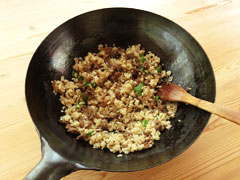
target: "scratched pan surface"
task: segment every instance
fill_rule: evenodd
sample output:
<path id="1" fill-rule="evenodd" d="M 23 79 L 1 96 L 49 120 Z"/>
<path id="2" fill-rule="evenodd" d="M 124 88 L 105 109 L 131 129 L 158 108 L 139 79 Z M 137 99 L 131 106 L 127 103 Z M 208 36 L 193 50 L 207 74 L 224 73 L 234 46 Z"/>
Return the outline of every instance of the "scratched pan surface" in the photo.
<path id="1" fill-rule="evenodd" d="M 215 81 L 213 71 L 209 60 L 203 49 L 192 36 L 178 25 L 171 21 L 161 16 L 148 12 L 134 9 L 122 8 L 112 8 L 93 11 L 78 16 L 62 24 L 51 33 L 47 37 L 40 45 L 33 56 L 28 69 L 26 80 L 26 95 L 27 103 L 32 119 L 38 130 L 43 143 L 42 150 L 45 154 L 57 153 L 61 158 L 56 160 L 55 167 L 62 166 L 60 170 L 63 176 L 74 170 L 83 169 L 90 169 L 112 171 L 132 171 L 144 169 L 159 165 L 175 157 L 184 151 L 196 140 L 203 130 L 209 120 L 210 114 L 201 110 L 185 104 L 179 104 L 179 109 L 177 112 L 176 118 L 172 119 L 172 126 L 171 130 L 162 132 L 161 141 L 156 141 L 152 148 L 138 152 L 131 153 L 120 158 L 114 154 L 107 150 L 94 149 L 87 143 L 83 141 L 77 141 L 74 136 L 66 132 L 63 125 L 58 122 L 61 115 L 61 105 L 58 100 L 59 97 L 52 94 L 51 80 L 55 80 L 63 76 L 67 78 L 71 78 L 72 66 L 74 57 L 85 56 L 89 52 L 97 52 L 97 45 L 101 43 L 110 45 L 115 44 L 124 48 L 131 45 L 140 43 L 145 49 L 151 51 L 160 57 L 167 70 L 171 70 L 174 78 L 174 82 L 184 87 L 191 87 L 190 93 L 195 96 L 213 102 L 215 98 Z M 43 165 L 39 164 L 25 179 L 30 179 L 35 176 L 38 177 L 42 168 L 46 169 L 54 164 L 48 162 Z M 49 169 L 49 177 L 60 178 Z M 46 143 L 51 148 L 45 149 Z M 177 122 L 180 118 L 181 122 Z"/>

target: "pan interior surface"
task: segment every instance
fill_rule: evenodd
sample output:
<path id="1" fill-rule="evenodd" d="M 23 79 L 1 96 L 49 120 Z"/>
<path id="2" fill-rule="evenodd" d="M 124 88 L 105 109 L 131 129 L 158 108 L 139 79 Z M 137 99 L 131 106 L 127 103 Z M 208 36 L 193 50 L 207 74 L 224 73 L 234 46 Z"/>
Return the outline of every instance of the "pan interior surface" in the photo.
<path id="1" fill-rule="evenodd" d="M 140 10 L 123 8 L 111 8 L 93 11 L 76 17 L 63 24 L 53 31 L 40 45 L 33 56 L 28 69 L 26 81 L 26 94 L 27 104 L 32 118 L 40 133 L 48 142 L 52 149 L 67 159 L 73 162 L 82 164 L 91 169 L 98 169 L 110 171 L 133 171 L 153 167 L 169 160 L 180 154 L 192 144 L 202 132 L 209 119 L 210 114 L 201 110 L 185 104 L 180 104 L 175 118 L 171 120 L 173 125 L 171 129 L 163 131 L 161 137 L 160 141 L 155 141 L 154 147 L 138 152 L 131 153 L 120 158 L 116 155 L 107 150 L 94 149 L 87 142 L 81 141 L 77 141 L 74 136 L 66 132 L 64 126 L 58 122 L 61 115 L 61 105 L 59 101 L 59 96 L 55 96 L 52 91 L 51 81 L 58 79 L 63 76 L 68 79 L 71 79 L 72 66 L 74 57 L 86 56 L 88 52 L 96 52 L 98 44 L 116 45 L 125 48 L 131 45 L 138 44 L 160 57 L 165 69 L 172 71 L 174 82 L 185 88 L 190 87 L 190 93 L 195 96 L 213 102 L 215 98 L 215 80 L 211 65 L 206 54 L 201 47 L 192 36 L 179 26 L 165 18 L 155 14 Z"/>

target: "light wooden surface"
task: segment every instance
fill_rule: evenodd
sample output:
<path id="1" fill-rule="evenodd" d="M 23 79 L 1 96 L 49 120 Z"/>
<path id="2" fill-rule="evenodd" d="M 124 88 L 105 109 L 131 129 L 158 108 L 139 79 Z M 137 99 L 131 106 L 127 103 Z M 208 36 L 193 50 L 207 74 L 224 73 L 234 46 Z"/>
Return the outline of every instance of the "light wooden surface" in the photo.
<path id="1" fill-rule="evenodd" d="M 77 15 L 94 9 L 119 6 L 143 9 L 160 14 L 174 21 L 179 24 L 187 30 L 198 40 L 205 50 L 209 57 L 213 66 L 216 78 L 217 90 L 216 102 L 240 111 L 240 0 L 234 0 L 155 0 L 138 1 L 132 0 L 100 0 L 96 1 L 90 0 L 43 0 L 39 1 L 21 0 L 1 0 L 0 5 L 0 180 L 18 180 L 23 178 L 34 166 L 39 161 L 41 156 L 40 149 L 40 142 L 28 112 L 26 105 L 24 91 L 24 87 L 26 71 L 32 55 L 42 40 L 56 27 L 65 21 Z M 189 149 L 179 156 L 172 160 L 160 166 L 146 170 L 128 173 L 116 173 L 89 171 L 78 171 L 62 179 L 67 180 L 107 180 L 111 179 L 118 180 L 131 180 L 135 179 L 142 180 L 160 180 L 158 179 L 170 180 L 174 179 L 181 180 L 189 179 L 206 180 L 240 180 L 240 127 L 233 123 L 227 121 L 216 116 L 212 115 L 211 119 L 206 129 L 200 137 Z"/>

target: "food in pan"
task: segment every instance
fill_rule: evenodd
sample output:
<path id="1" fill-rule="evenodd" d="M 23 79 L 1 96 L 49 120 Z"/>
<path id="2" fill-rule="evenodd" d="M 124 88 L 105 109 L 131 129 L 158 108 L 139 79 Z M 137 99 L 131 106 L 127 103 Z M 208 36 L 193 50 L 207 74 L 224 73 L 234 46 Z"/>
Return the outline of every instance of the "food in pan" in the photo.
<path id="1" fill-rule="evenodd" d="M 87 56 L 74 58 L 75 63 L 73 66 L 72 79 L 68 80 L 63 77 L 59 80 L 52 81 L 53 91 L 56 94 L 60 94 L 60 101 L 63 105 L 62 110 L 63 114 L 59 121 L 64 124 L 67 131 L 78 135 L 76 139 L 83 139 L 93 146 L 93 148 L 107 148 L 114 153 L 123 153 L 127 154 L 131 152 L 138 151 L 152 147 L 155 140 L 160 140 L 161 131 L 165 129 L 169 130 L 171 127 L 170 119 L 174 117 L 177 109 L 177 104 L 170 102 L 162 102 L 157 94 L 157 90 L 161 85 L 164 78 L 170 78 L 167 80 L 172 81 L 171 72 L 164 70 L 159 58 L 150 51 L 146 52 L 140 44 L 130 46 L 125 49 L 115 46 L 111 47 L 104 45 L 99 44 L 97 53 L 93 53 L 89 52 Z"/>

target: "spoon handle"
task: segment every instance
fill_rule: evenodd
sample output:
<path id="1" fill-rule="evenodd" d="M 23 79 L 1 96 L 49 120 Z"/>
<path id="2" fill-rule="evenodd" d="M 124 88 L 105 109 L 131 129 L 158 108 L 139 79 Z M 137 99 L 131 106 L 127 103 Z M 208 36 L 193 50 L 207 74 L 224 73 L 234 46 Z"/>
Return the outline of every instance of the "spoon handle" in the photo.
<path id="1" fill-rule="evenodd" d="M 186 97 L 186 102 L 202 109 L 219 116 L 223 118 L 227 119 L 239 125 L 240 125 L 240 111 L 233 110 L 220 105 L 216 104 L 194 97 L 190 95 L 187 99 Z"/>

